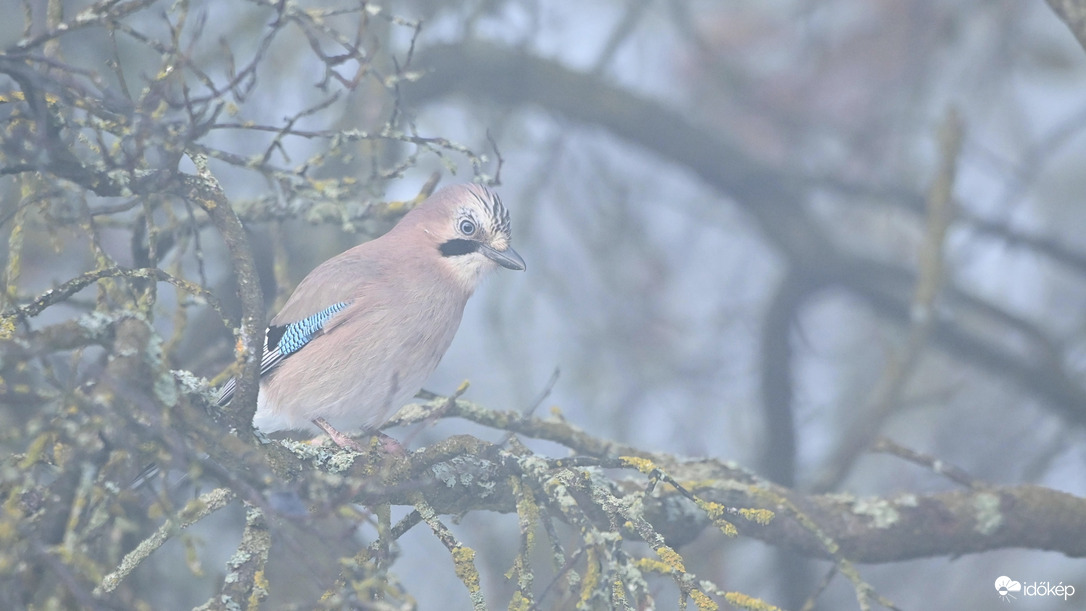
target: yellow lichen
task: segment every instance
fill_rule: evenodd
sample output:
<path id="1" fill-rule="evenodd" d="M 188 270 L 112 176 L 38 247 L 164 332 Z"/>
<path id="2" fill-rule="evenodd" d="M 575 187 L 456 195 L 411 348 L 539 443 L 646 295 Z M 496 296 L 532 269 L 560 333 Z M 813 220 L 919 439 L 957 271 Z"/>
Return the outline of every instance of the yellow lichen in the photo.
<path id="1" fill-rule="evenodd" d="M 707 595 L 699 590 L 694 589 L 690 593 L 690 595 L 699 609 L 705 611 L 715 611 L 719 609 L 719 605 Z"/>
<path id="2" fill-rule="evenodd" d="M 673 567 L 662 561 L 650 558 L 639 558 L 634 562 L 637 569 L 643 572 L 647 572 L 663 574 L 669 574 L 673 571 Z"/>
<path id="3" fill-rule="evenodd" d="M 621 580 L 617 579 L 612 582 L 612 598 L 617 607 L 619 603 L 626 603 L 626 598 L 625 589 Z"/>
<path id="4" fill-rule="evenodd" d="M 539 508 L 530 489 L 524 486 L 519 478 L 513 477 L 511 481 L 514 493 L 516 497 L 517 512 L 522 518 L 525 523 L 533 524 L 539 522 Z"/>
<path id="5" fill-rule="evenodd" d="M 763 526 L 768 524 L 774 519 L 775 515 L 773 511 L 766 509 L 740 509 L 739 512 L 744 518 L 748 520 Z"/>
<path id="6" fill-rule="evenodd" d="M 0 318 L 0 340 L 9 340 L 14 336 L 15 328 L 15 316 L 5 316 Z"/>
<path id="7" fill-rule="evenodd" d="M 187 522 L 192 520 L 203 514 L 207 510 L 207 505 L 202 498 L 191 499 L 182 510 L 178 513 L 178 517 L 183 521 Z"/>
<path id="8" fill-rule="evenodd" d="M 684 480 L 679 482 L 684 488 L 693 492 L 703 489 L 715 489 L 720 485 L 720 481 L 709 479 L 693 479 L 689 480 Z"/>
<path id="9" fill-rule="evenodd" d="M 781 611 L 780 608 L 748 595 L 737 592 L 727 592 L 724 596 L 728 603 L 734 606 L 755 611 Z"/>
<path id="10" fill-rule="evenodd" d="M 407 202 L 396 200 L 386 202 L 385 208 L 388 215 L 393 215 L 398 214 L 407 210 L 408 208 L 409 202 Z"/>
<path id="11" fill-rule="evenodd" d="M 264 571 L 261 569 L 254 574 L 253 581 L 253 587 L 249 596 L 246 608 L 253 610 L 258 609 L 261 601 L 267 596 L 269 584 L 266 578 Z"/>
<path id="12" fill-rule="evenodd" d="M 681 555 L 672 548 L 666 545 L 662 545 L 655 550 L 660 559 L 671 567 L 671 569 L 680 572 L 685 573 L 685 567 Z"/>
<path id="13" fill-rule="evenodd" d="M 480 588 L 480 578 L 474 563 L 475 550 L 462 546 L 454 548 L 451 552 L 453 559 L 455 572 L 458 577 L 465 585 L 471 593 L 479 592 Z"/>
<path id="14" fill-rule="evenodd" d="M 520 590 L 517 590 L 513 595 L 508 606 L 509 611 L 527 611 L 532 608 L 532 604 L 530 600 L 523 596 Z"/>
<path id="15" fill-rule="evenodd" d="M 594 593 L 598 585 L 601 571 L 599 563 L 595 549 L 590 547 L 587 551 L 586 570 L 582 583 L 580 599 L 582 606 L 586 605 Z"/>
<path id="16" fill-rule="evenodd" d="M 540 521 L 540 510 L 529 487 L 524 486 L 519 478 L 511 477 L 510 480 L 516 500 L 516 507 L 524 537 L 525 544 L 524 554 L 530 553 L 535 544 L 535 529 L 532 527 Z"/>
<path id="17" fill-rule="evenodd" d="M 698 507 L 702 509 L 711 519 L 715 520 L 722 517 L 726 512 L 728 508 L 724 505 L 719 503 L 698 499 L 697 502 Z"/>
<path id="18" fill-rule="evenodd" d="M 697 499 L 696 502 L 698 507 L 704 511 L 713 522 L 726 536 L 733 537 L 737 536 L 738 532 L 734 525 L 722 517 L 727 513 L 727 507 L 719 503 Z"/>
<path id="19" fill-rule="evenodd" d="M 650 474 L 656 469 L 656 465 L 650 460 L 638 457 L 628 456 L 623 456 L 619 458 L 621 459 L 625 465 L 636 469 L 645 474 Z"/>
<path id="20" fill-rule="evenodd" d="M 26 469 L 44 459 L 43 455 L 48 442 L 51 440 L 52 436 L 46 433 L 40 435 L 32 441 L 25 453 L 23 460 L 19 464 L 19 468 Z"/>
<path id="21" fill-rule="evenodd" d="M 720 529 L 722 533 L 729 537 L 734 537 L 738 536 L 738 531 L 733 524 L 726 520 L 720 519 L 712 521 Z"/>

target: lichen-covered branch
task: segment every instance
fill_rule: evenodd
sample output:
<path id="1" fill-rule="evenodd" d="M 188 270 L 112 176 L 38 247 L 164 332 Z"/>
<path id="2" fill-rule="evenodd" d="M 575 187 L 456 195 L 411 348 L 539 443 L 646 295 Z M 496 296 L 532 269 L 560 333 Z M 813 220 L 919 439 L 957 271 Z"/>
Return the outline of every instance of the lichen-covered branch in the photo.
<path id="1" fill-rule="evenodd" d="M 855 498 L 837 494 L 804 496 L 720 461 L 706 459 L 686 460 L 673 455 L 640 452 L 702 499 L 729 507 L 774 509 L 779 499 L 788 499 L 840 546 L 842 556 L 857 562 L 886 562 L 943 555 L 957 555 L 1011 547 L 1052 550 L 1076 557 L 1086 555 L 1085 543 L 1074 535 L 1079 520 L 1086 518 L 1086 499 L 1038 486 L 985 486 L 978 484 L 968 490 L 929 494 L 905 494 L 890 498 Z M 412 504 L 408 495 L 421 492 L 438 513 L 458 514 L 471 507 L 503 512 L 517 512 L 518 496 L 508 468 L 515 455 L 472 437 L 456 436 L 415 453 L 386 472 L 390 482 L 413 482 L 411 487 L 366 488 L 356 500 L 367 503 L 385 502 Z M 678 491 L 656 489 L 643 500 L 650 522 L 676 546 L 692 540 L 712 521 L 708 515 L 697 517 L 700 510 Z M 737 521 L 738 532 L 817 557 L 827 556 L 823 544 L 785 511 L 766 525 Z M 529 418 L 519 428 L 548 432 L 540 438 L 576 438 L 576 427 L 558 420 L 539 421 Z M 328 464 L 327 451 L 300 446 L 293 446 L 308 463 Z M 634 493 L 645 494 L 649 486 L 648 478 L 626 477 L 617 485 Z M 374 463 L 368 462 L 347 471 L 366 479 Z M 479 414 L 485 409 L 466 405 L 459 409 Z M 937 532 L 924 526 L 933 523 L 941 524 Z M 604 447 L 606 442 L 596 439 L 592 447 Z M 612 466 L 606 462 L 596 462 L 599 467 Z M 567 467 L 555 466 L 556 473 Z M 568 427 L 566 435 L 557 432 Z"/>
<path id="2" fill-rule="evenodd" d="M 153 552 L 167 542 L 179 530 L 188 527 L 227 505 L 236 497 L 227 489 L 219 488 L 203 495 L 189 504 L 176 519 L 167 520 L 150 536 L 142 540 L 138 546 L 126 555 L 116 570 L 103 577 L 100 583 L 93 592 L 98 597 L 112 591 Z"/>
<path id="3" fill-rule="evenodd" d="M 224 408 L 229 424 L 237 431 L 251 430 L 252 417 L 256 409 L 257 388 L 262 354 L 265 317 L 263 310 L 264 298 L 254 258 L 243 226 L 227 200 L 221 186 L 208 167 L 206 157 L 197 154 L 193 159 L 199 172 L 196 177 L 182 176 L 186 199 L 196 202 L 208 215 L 222 236 L 230 252 L 242 308 L 241 323 L 237 345 L 237 360 L 239 367 L 235 397 L 228 407 Z"/>

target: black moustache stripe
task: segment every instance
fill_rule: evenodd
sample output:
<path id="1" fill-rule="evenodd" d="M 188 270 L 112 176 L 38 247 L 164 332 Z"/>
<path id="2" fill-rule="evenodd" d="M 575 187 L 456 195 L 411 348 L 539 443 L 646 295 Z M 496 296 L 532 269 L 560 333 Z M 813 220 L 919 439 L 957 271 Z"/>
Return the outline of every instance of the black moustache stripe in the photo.
<path id="1" fill-rule="evenodd" d="M 478 251 L 478 244 L 476 241 L 463 239 L 452 239 L 443 243 L 439 248 L 442 256 L 449 257 L 463 255 L 472 253 Z"/>

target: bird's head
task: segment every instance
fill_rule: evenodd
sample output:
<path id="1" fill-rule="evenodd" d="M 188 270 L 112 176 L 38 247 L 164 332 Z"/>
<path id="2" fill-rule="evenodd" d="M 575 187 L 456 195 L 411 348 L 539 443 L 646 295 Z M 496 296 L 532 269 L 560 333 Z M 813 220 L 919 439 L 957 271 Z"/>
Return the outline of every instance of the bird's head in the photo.
<path id="1" fill-rule="evenodd" d="M 474 184 L 457 184 L 448 186 L 435 193 L 409 214 L 414 219 L 404 218 L 404 223 L 417 223 L 423 230 L 432 246 L 436 248 L 442 266 L 468 290 L 472 290 L 485 273 L 500 266 L 511 270 L 525 270 L 525 262 L 511 246 L 509 213 L 496 193 L 483 186 Z"/>

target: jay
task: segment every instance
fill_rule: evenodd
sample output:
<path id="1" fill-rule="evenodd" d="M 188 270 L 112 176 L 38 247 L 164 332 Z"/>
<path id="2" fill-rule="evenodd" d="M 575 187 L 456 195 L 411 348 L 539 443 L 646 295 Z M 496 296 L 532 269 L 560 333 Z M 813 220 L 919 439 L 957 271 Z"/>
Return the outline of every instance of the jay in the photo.
<path id="1" fill-rule="evenodd" d="M 358 448 L 341 430 L 374 431 L 415 395 L 448 349 L 459 326 L 466 303 L 485 275 L 499 267 L 524 271 L 526 263 L 510 245 L 510 216 L 497 194 L 482 185 L 460 184 L 444 187 L 406 214 L 388 233 L 343 252 L 316 267 L 301 282 L 269 325 L 266 334 L 257 409 L 252 424 L 263 432 L 319 427 L 342 447 Z M 224 406 L 234 395 L 235 379 L 225 383 L 217 403 Z"/>

